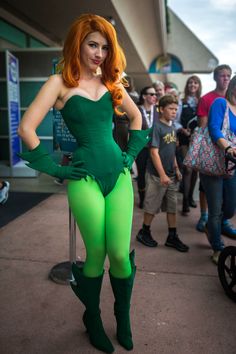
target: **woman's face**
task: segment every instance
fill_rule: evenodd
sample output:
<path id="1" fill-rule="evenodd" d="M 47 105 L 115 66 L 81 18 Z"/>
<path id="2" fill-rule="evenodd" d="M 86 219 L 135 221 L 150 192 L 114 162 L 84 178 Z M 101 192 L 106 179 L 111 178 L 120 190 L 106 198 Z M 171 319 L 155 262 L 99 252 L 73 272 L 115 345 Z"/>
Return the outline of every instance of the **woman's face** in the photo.
<path id="1" fill-rule="evenodd" d="M 157 94 L 157 98 L 158 100 L 163 96 L 165 95 L 165 91 L 164 87 L 160 85 L 156 85 L 155 88 L 155 90 Z"/>
<path id="2" fill-rule="evenodd" d="M 196 94 L 199 89 L 199 84 L 196 80 L 192 79 L 190 79 L 188 83 L 188 91 L 190 95 L 196 95 Z"/>
<path id="3" fill-rule="evenodd" d="M 86 70 L 94 72 L 96 72 L 97 68 L 103 63 L 106 58 L 107 57 L 109 48 L 107 40 L 100 32 L 92 32 L 86 37 L 81 46 L 80 56 L 81 58 L 81 67 Z"/>
<path id="4" fill-rule="evenodd" d="M 144 100 L 147 104 L 152 105 L 156 104 L 157 100 L 157 95 L 155 89 L 150 87 L 143 96 L 143 97 Z"/>

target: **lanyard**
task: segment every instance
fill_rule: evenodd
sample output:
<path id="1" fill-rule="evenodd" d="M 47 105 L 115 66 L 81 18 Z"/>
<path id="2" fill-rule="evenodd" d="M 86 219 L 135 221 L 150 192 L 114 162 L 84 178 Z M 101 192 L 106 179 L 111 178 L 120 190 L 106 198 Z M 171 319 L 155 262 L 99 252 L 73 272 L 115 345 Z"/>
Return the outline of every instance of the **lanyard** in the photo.
<path id="1" fill-rule="evenodd" d="M 144 117 L 147 124 L 148 128 L 151 128 L 153 124 L 154 108 L 156 106 L 152 106 L 150 112 L 150 114 L 147 114 L 147 112 L 144 107 L 145 106 L 141 106 L 141 108 L 143 112 Z"/>

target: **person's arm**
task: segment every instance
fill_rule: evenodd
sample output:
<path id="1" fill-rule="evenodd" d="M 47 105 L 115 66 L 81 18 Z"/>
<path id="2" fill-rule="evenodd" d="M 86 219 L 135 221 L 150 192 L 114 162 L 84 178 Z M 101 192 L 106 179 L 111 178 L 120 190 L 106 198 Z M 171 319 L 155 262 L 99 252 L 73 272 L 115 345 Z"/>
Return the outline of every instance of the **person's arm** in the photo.
<path id="1" fill-rule="evenodd" d="M 188 137 L 192 134 L 191 133 L 189 128 L 183 128 L 183 127 L 179 129 L 179 133 L 180 133 L 186 136 L 187 137 Z"/>
<path id="2" fill-rule="evenodd" d="M 150 150 L 150 154 L 153 164 L 159 175 L 161 184 L 164 185 L 169 185 L 171 182 L 170 178 L 167 176 L 163 167 L 159 153 L 159 149 L 155 147 L 151 147 Z"/>
<path id="3" fill-rule="evenodd" d="M 197 109 L 198 122 L 198 126 L 204 128 L 207 126 L 208 122 L 208 112 L 204 96 L 201 98 L 200 98 Z"/>
<path id="4" fill-rule="evenodd" d="M 198 126 L 202 128 L 205 128 L 207 126 L 208 122 L 208 116 L 198 116 Z"/>
<path id="5" fill-rule="evenodd" d="M 223 98 L 217 98 L 212 104 L 209 113 L 208 121 L 208 125 L 209 133 L 213 141 L 214 142 L 218 144 L 219 139 L 221 140 L 219 141 L 225 140 L 222 131 L 222 127 L 226 109 L 227 104 L 225 99 Z M 221 142 L 219 146 L 221 147 Z"/>
<path id="6" fill-rule="evenodd" d="M 26 145 L 29 149 L 29 151 L 19 154 L 22 159 L 28 162 L 27 166 L 41 172 L 43 172 L 55 177 L 62 179 L 78 179 L 85 178 L 90 173 L 82 168 L 83 164 L 83 161 L 79 161 L 69 166 L 61 166 L 55 163 L 39 139 L 36 133 L 37 128 L 43 120 L 50 109 L 53 107 L 61 93 L 62 85 L 61 77 L 58 75 L 52 75 L 43 86 L 34 100 L 24 115 L 18 129 L 18 133 Z"/>
<path id="7" fill-rule="evenodd" d="M 210 135 L 213 141 L 216 142 L 219 147 L 228 154 L 233 155 L 231 156 L 236 156 L 236 148 L 231 146 L 229 141 L 225 138 L 221 130 L 222 128 L 225 112 L 227 105 L 227 101 L 223 98 L 219 98 L 214 101 L 214 102 L 211 107 L 209 115 L 209 119 L 208 126 Z"/>
<path id="8" fill-rule="evenodd" d="M 179 169 L 176 157 L 175 156 L 174 163 L 174 170 L 175 168 L 176 177 L 177 181 L 181 181 L 182 179 L 182 175 Z"/>
<path id="9" fill-rule="evenodd" d="M 22 119 L 18 129 L 18 133 L 26 145 L 31 150 L 38 146 L 40 142 L 38 137 L 36 133 L 37 128 L 43 120 L 48 112 L 54 105 L 60 93 L 61 85 L 61 78 L 57 75 L 52 75 L 48 80 L 43 86 L 36 97 L 27 110 L 24 115 Z"/>
<path id="10" fill-rule="evenodd" d="M 217 143 L 220 148 L 225 151 L 225 154 L 230 155 L 235 158 L 236 156 L 236 147 L 231 146 L 228 141 L 225 140 L 220 138 Z"/>

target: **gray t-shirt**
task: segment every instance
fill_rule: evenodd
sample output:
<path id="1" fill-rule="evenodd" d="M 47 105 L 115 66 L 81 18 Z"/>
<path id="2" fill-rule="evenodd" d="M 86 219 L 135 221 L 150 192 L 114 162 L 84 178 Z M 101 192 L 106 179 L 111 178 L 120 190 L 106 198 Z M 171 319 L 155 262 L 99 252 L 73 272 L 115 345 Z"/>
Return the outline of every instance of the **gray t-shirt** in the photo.
<path id="1" fill-rule="evenodd" d="M 158 148 L 161 161 L 166 174 L 170 177 L 175 175 L 174 163 L 176 151 L 176 132 L 173 126 L 169 126 L 165 124 L 159 120 L 154 124 L 153 128 L 152 139 L 151 137 L 150 147 L 154 147 Z M 147 168 L 148 172 L 153 175 L 159 176 L 157 171 L 153 164 L 151 156 L 148 161 Z"/>

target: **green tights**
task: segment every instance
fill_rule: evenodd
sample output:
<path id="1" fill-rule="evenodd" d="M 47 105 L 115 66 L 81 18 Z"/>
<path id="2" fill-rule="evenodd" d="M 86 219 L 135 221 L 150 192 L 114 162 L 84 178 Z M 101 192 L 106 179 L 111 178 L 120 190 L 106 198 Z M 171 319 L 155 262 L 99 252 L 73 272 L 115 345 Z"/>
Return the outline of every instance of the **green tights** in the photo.
<path id="1" fill-rule="evenodd" d="M 84 275 L 88 277 L 96 277 L 102 275 L 106 256 L 108 255 L 110 266 L 110 273 L 117 278 L 126 278 L 130 276 L 131 272 L 131 268 L 129 254 L 131 231 L 133 211 L 133 190 L 131 178 L 129 171 L 125 169 L 125 173 L 121 173 L 112 191 L 105 197 L 104 197 L 98 184 L 93 178 L 87 176 L 87 182 L 83 179 L 76 181 L 70 180 L 68 184 L 68 195 L 69 205 L 78 225 L 86 250 L 86 258 L 83 270 Z"/>

